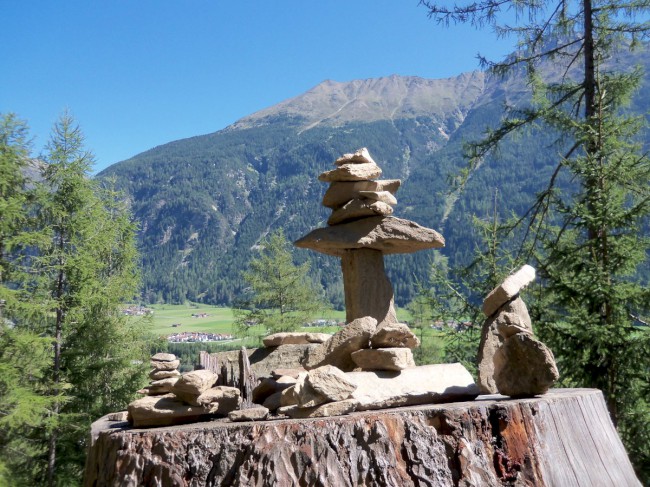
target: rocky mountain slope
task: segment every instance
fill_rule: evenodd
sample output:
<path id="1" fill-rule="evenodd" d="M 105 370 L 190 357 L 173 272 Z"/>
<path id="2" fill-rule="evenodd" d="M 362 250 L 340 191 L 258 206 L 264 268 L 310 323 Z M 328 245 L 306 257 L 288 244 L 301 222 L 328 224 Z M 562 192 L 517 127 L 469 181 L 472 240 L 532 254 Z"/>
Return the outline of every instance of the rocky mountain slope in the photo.
<path id="1" fill-rule="evenodd" d="M 229 303 L 242 287 L 240 275 L 261 239 L 275 228 L 283 227 L 288 238 L 295 240 L 315 227 L 324 225 L 329 212 L 319 204 L 327 185 L 317 182 L 318 173 L 332 168 L 331 163 L 340 155 L 365 146 L 384 171 L 383 179 L 399 178 L 403 180 L 394 214 L 440 231 L 446 238 L 447 248 L 441 251 L 453 263 L 469 261 L 479 240 L 471 218 L 488 219 L 493 213 L 496 190 L 497 212 L 502 215 L 524 210 L 552 172 L 558 151 L 553 145 L 555 138 L 547 132 L 531 132 L 504 146 L 498 157 L 486 160 L 473 175 L 463 194 L 449 195 L 450 180 L 464 165 L 462 143 L 479 138 L 486 126 L 498 123 L 505 103 L 521 103 L 527 96 L 522 78 L 497 79 L 478 71 L 443 80 L 396 76 L 346 82 L 326 81 L 301 95 L 251 115 L 218 132 L 164 144 L 106 169 L 98 177 L 113 177 L 130 196 L 136 216 L 141 223 L 141 245 L 145 275 L 145 299 L 171 301 L 195 300 L 213 303 Z M 411 255 L 387 258 L 387 269 L 396 291 L 396 302 L 403 306 L 414 295 L 416 279 L 426 278 L 432 250 Z M 312 276 L 324 286 L 327 297 L 340 306 L 342 302 L 339 262 L 333 258 L 297 250 L 298 260 L 312 259 Z M 647 85 L 639 94 L 635 109 L 643 113 L 648 107 Z M 634 59 L 648 65 L 646 54 Z"/>

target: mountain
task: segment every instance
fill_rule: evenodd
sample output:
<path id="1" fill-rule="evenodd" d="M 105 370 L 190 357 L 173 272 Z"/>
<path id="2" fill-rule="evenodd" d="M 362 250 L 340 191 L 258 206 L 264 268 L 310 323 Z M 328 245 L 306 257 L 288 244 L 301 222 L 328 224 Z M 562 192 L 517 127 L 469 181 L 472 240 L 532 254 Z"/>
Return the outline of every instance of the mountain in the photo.
<path id="1" fill-rule="evenodd" d="M 452 263 L 469 262 L 479 240 L 471 220 L 492 218 L 496 197 L 498 214 L 504 215 L 525 210 L 554 169 L 558 149 L 552 145 L 556 137 L 547 132 L 532 131 L 503 146 L 498 157 L 487 158 L 471 178 L 463 193 L 451 194 L 449 180 L 463 168 L 462 143 L 479 138 L 486 126 L 499 123 L 505 104 L 522 104 L 528 99 L 522 76 L 499 79 L 478 71 L 440 80 L 398 76 L 343 82 L 325 81 L 303 94 L 246 117 L 218 132 L 167 143 L 105 169 L 98 177 L 112 177 L 130 197 L 134 214 L 141 224 L 140 239 L 144 272 L 144 296 L 147 301 L 179 302 L 187 299 L 212 303 L 229 303 L 240 292 L 242 283 L 240 275 L 261 239 L 275 228 L 283 227 L 288 238 L 295 240 L 313 228 L 324 225 L 330 211 L 319 204 L 328 185 L 317 181 L 318 174 L 332 168 L 332 162 L 342 154 L 365 146 L 383 170 L 383 179 L 402 178 L 395 214 L 442 232 L 448 247 L 440 252 Z M 418 279 L 425 279 L 433 250 L 416 254 L 387 257 L 387 266 L 400 306 L 413 297 Z M 339 262 L 335 258 L 296 250 L 297 260 L 311 259 L 313 278 L 324 286 L 327 297 L 340 307 L 343 299 Z M 643 113 L 649 109 L 646 83 L 635 108 Z M 647 55 L 633 59 L 649 66 Z"/>

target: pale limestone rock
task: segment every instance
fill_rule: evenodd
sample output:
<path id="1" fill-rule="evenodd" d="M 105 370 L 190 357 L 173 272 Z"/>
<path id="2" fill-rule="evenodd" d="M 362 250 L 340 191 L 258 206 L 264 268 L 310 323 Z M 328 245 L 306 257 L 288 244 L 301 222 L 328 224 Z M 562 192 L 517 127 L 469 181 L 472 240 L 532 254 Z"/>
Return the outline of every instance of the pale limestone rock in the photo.
<path id="1" fill-rule="evenodd" d="M 121 411 L 119 412 L 109 413 L 106 417 L 108 421 L 113 421 L 120 422 L 127 421 L 128 419 L 128 411 Z"/>
<path id="2" fill-rule="evenodd" d="M 351 354 L 352 359 L 357 366 L 364 370 L 375 370 L 400 371 L 410 367 L 415 367 L 415 363 L 413 357 L 412 352 L 410 348 L 379 348 L 377 349 L 369 349 L 359 350 Z"/>
<path id="3" fill-rule="evenodd" d="M 151 365 L 155 371 L 167 371 L 176 370 L 180 364 L 180 360 L 167 361 L 163 361 L 151 360 Z"/>
<path id="4" fill-rule="evenodd" d="M 381 176 L 382 170 L 374 163 L 348 163 L 340 166 L 336 169 L 322 173 L 318 177 L 319 181 L 326 182 L 351 181 L 355 181 L 374 180 Z"/>
<path id="5" fill-rule="evenodd" d="M 390 216 L 393 212 L 393 208 L 388 204 L 378 201 L 374 201 L 363 199 L 353 199 L 339 208 L 334 210 L 326 222 L 330 225 L 337 225 L 348 221 L 375 216 Z"/>
<path id="6" fill-rule="evenodd" d="M 312 407 L 329 402 L 328 398 L 315 390 L 307 380 L 308 374 L 301 374 L 293 388 L 297 401 L 297 405 L 300 407 Z"/>
<path id="7" fill-rule="evenodd" d="M 498 390 L 494 378 L 494 355 L 501 346 L 505 338 L 519 332 L 532 333 L 532 327 L 530 318 L 525 304 L 519 296 L 504 305 L 495 313 L 485 320 L 482 328 L 478 356 L 478 366 L 479 386 L 483 394 L 496 394 Z"/>
<path id="8" fill-rule="evenodd" d="M 135 428 L 155 426 L 164 426 L 187 423 L 197 421 L 208 412 L 203 407 L 187 405 L 172 394 L 168 394 L 161 396 L 149 396 L 133 401 L 128 406 L 128 411 L 129 421 Z"/>
<path id="9" fill-rule="evenodd" d="M 202 406 L 211 414 L 215 414 L 226 415 L 230 412 L 239 408 L 241 404 L 240 390 L 238 388 L 225 386 L 217 386 L 206 390 L 196 399 L 196 404 Z"/>
<path id="10" fill-rule="evenodd" d="M 280 402 L 281 406 L 289 406 L 298 404 L 298 399 L 295 393 L 295 385 L 286 389 L 281 392 L 281 397 Z"/>
<path id="11" fill-rule="evenodd" d="M 209 370 L 194 370 L 183 374 L 173 386 L 172 391 L 177 397 L 189 404 L 197 405 L 197 398 L 216 383 L 218 378 L 217 374 Z"/>
<path id="12" fill-rule="evenodd" d="M 276 333 L 263 338 L 263 343 L 265 347 L 274 347 L 282 345 L 293 344 L 323 343 L 329 339 L 331 335 L 324 333 L 298 332 L 282 332 L 280 333 Z"/>
<path id="13" fill-rule="evenodd" d="M 377 319 L 370 317 L 365 317 L 354 320 L 337 333 L 327 342 L 312 350 L 308 356 L 304 365 L 306 369 L 313 369 L 325 365 L 332 365 L 344 371 L 351 370 L 355 367 L 351 359 L 350 354 L 355 351 L 369 347 L 370 336 L 374 333 L 377 325 Z M 300 374 L 298 381 L 300 384 L 300 378 L 304 374 Z"/>
<path id="14" fill-rule="evenodd" d="M 504 305 L 495 315 L 494 321 L 496 325 L 497 332 L 505 339 L 518 333 L 524 333 L 533 334 L 532 323 L 526 306 L 523 300 L 519 296 Z"/>
<path id="15" fill-rule="evenodd" d="M 375 163 L 375 162 L 370 155 L 367 148 L 362 148 L 352 153 L 347 153 L 337 159 L 334 163 L 337 167 L 345 164 L 350 164 Z"/>
<path id="16" fill-rule="evenodd" d="M 389 205 L 396 205 L 397 203 L 395 196 L 388 191 L 360 191 L 359 194 L 364 198 L 375 201 L 382 202 Z"/>
<path id="17" fill-rule="evenodd" d="M 393 195 L 396 193 L 400 186 L 401 180 L 376 180 L 374 181 L 338 182 L 334 182 L 330 184 L 324 195 L 322 205 L 334 209 L 339 208 L 352 199 L 359 198 L 362 191 L 383 192 L 388 192 Z"/>
<path id="18" fill-rule="evenodd" d="M 508 338 L 494 355 L 494 379 L 499 393 L 505 395 L 513 397 L 529 397 L 546 393 L 559 378 L 559 374 L 552 351 L 541 342 L 535 339 L 529 333 L 519 333 Z"/>
<path id="19" fill-rule="evenodd" d="M 494 381 L 494 356 L 496 352 L 500 347 L 504 340 L 498 332 L 496 328 L 496 324 L 495 315 L 485 320 L 482 328 L 477 359 L 478 363 L 478 385 L 482 394 L 495 394 L 499 392 Z"/>
<path id="20" fill-rule="evenodd" d="M 343 277 L 346 312 L 346 322 L 350 323 L 354 320 L 368 316 L 375 318 L 380 325 L 397 321 L 396 312 L 394 306 L 394 295 L 391 283 L 385 272 L 383 256 L 380 251 L 368 249 L 357 249 L 346 251 L 341 258 L 341 265 Z"/>
<path id="21" fill-rule="evenodd" d="M 301 372 L 306 372 L 304 368 L 282 368 L 280 369 L 274 369 L 271 373 L 272 377 L 276 379 L 276 380 L 282 377 L 290 377 L 296 380 Z"/>
<path id="22" fill-rule="evenodd" d="M 400 348 L 404 347 L 412 349 L 417 348 L 420 344 L 420 340 L 410 329 L 406 324 L 400 323 L 387 323 L 379 326 L 376 331 L 371 337 L 371 348 L 389 348 L 396 347 Z"/>
<path id="23" fill-rule="evenodd" d="M 365 372 L 350 372 L 345 375 L 358 387 L 353 393 L 352 398 L 358 401 L 357 411 L 370 410 L 421 404 L 447 402 L 473 399 L 479 394 L 479 390 L 469 372 L 459 363 L 452 364 L 440 364 L 419 366 L 405 369 L 400 372 L 385 371 Z"/>
<path id="24" fill-rule="evenodd" d="M 514 297 L 525 287 L 535 279 L 535 269 L 529 265 L 524 265 L 517 271 L 509 276 L 498 286 L 491 291 L 485 299 L 483 303 L 483 311 L 485 315 L 489 317 L 503 305 Z"/>
<path id="25" fill-rule="evenodd" d="M 378 250 L 385 254 L 410 253 L 431 248 L 439 248 L 444 247 L 445 242 L 443 237 L 436 231 L 419 225 L 411 221 L 389 216 L 390 217 L 371 217 L 351 222 L 316 229 L 295 242 L 294 245 L 300 248 L 308 248 L 328 255 L 341 256 L 348 250 L 365 248 Z"/>
<path id="26" fill-rule="evenodd" d="M 153 369 L 149 374 L 149 378 L 153 380 L 159 380 L 169 378 L 180 377 L 181 373 L 177 370 L 159 370 Z"/>
<path id="27" fill-rule="evenodd" d="M 151 395 L 165 394 L 171 392 L 173 387 L 179 378 L 177 377 L 173 377 L 169 378 L 157 380 L 151 382 L 148 387 L 150 396 Z"/>
<path id="28" fill-rule="evenodd" d="M 299 419 L 336 416 L 344 415 L 354 411 L 357 405 L 357 401 L 348 399 L 343 401 L 331 402 L 313 407 L 305 408 L 294 406 L 284 406 L 278 409 L 278 414 L 283 414 L 295 419 Z"/>
<path id="29" fill-rule="evenodd" d="M 159 352 L 152 356 L 151 359 L 155 361 L 170 362 L 174 361 L 178 358 L 173 354 L 169 353 Z"/>
<path id="30" fill-rule="evenodd" d="M 326 365 L 309 371 L 305 380 L 316 392 L 325 397 L 330 401 L 340 401 L 349 398 L 356 386 L 348 380 L 345 373 L 336 367 L 330 365 Z"/>
<path id="31" fill-rule="evenodd" d="M 282 376 L 277 379 L 276 378 L 276 383 L 279 390 L 283 390 L 293 385 L 297 382 L 297 375 L 296 377 L 288 376 Z"/>
<path id="32" fill-rule="evenodd" d="M 268 417 L 269 413 L 269 409 L 265 407 L 254 407 L 249 409 L 237 410 L 231 411 L 228 415 L 229 420 L 234 422 L 251 421 L 257 421 L 264 420 Z"/>

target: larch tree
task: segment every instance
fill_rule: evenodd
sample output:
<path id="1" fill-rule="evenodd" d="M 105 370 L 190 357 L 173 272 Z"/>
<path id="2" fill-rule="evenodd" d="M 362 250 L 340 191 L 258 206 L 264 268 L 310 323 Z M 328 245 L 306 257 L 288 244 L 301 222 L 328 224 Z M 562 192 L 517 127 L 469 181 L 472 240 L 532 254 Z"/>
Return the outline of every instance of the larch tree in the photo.
<path id="1" fill-rule="evenodd" d="M 477 164 L 508 135 L 536 123 L 559 134 L 555 173 L 528 213 L 509 228 L 522 230 L 524 244 L 518 258 L 536 258 L 542 279 L 538 304 L 533 314 L 539 333 L 556 353 L 564 385 L 596 387 L 604 391 L 611 417 L 617 425 L 639 475 L 646 480 L 650 479 L 650 407 L 650 334 L 644 324 L 650 299 L 636 272 L 648 252 L 648 238 L 642 234 L 650 211 L 650 165 L 644 149 L 636 142 L 646 120 L 628 114 L 625 109 L 642 81 L 640 69 L 621 70 L 616 58 L 634 49 L 644 49 L 649 30 L 650 1 L 615 2 L 590 0 L 542 2 L 534 0 L 487 0 L 448 7 L 439 2 L 423 1 L 431 17 L 441 23 L 468 22 L 477 27 L 491 27 L 498 36 L 515 36 L 518 42 L 516 52 L 499 63 L 481 59 L 494 75 L 526 74 L 532 93 L 532 103 L 526 107 L 511 107 L 499 126 L 489 128 L 483 141 L 469 145 L 468 177 Z M 572 184 L 563 188 L 557 186 L 558 177 L 565 172 Z"/>
<path id="2" fill-rule="evenodd" d="M 30 387 L 34 404 L 48 406 L 34 413 L 30 436 L 19 436 L 26 428 L 9 431 L 6 443 L 7 451 L 21 441 L 29 441 L 31 450 L 24 449 L 30 462 L 21 462 L 15 454 L 5 457 L 7 469 L 20 469 L 14 483 L 29 485 L 72 485 L 80 482 L 89 427 L 92 420 L 110 411 L 123 409 L 143 382 L 148 348 L 144 331 L 140 325 L 123 316 L 120 309 L 122 304 L 135 298 L 139 281 L 135 243 L 135 227 L 122 196 L 110 187 L 103 187 L 89 176 L 93 156 L 84 149 L 83 133 L 67 113 L 55 124 L 39 174 L 24 186 L 20 220 L 16 220 L 16 232 L 20 237 L 6 254 L 12 272 L 2 289 L 13 296 L 3 311 L 13 320 L 9 331 L 1 335 L 0 368 L 12 372 L 7 377 Z M 31 368 L 22 362 L 28 354 L 25 343 L 27 335 L 40 337 L 40 347 L 33 350 L 36 361 Z M 0 406 L 7 405 L 7 418 L 17 418 L 17 404 L 11 402 L 10 387 L 3 391 L 0 378 Z"/>
<path id="3" fill-rule="evenodd" d="M 308 278 L 309 266 L 308 261 L 301 265 L 294 264 L 290 245 L 280 228 L 261 242 L 259 255 L 250 260 L 248 270 L 242 274 L 248 286 L 245 295 L 239 299 L 236 305 L 236 327 L 240 334 L 245 334 L 251 327 L 258 326 L 271 333 L 293 331 L 300 327 L 313 316 L 322 306 L 320 295 Z"/>

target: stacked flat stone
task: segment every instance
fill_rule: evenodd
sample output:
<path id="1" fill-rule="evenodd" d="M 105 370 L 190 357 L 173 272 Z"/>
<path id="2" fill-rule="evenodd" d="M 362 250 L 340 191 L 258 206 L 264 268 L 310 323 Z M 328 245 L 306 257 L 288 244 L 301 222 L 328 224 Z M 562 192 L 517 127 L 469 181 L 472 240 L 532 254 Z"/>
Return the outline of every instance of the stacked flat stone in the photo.
<path id="1" fill-rule="evenodd" d="M 398 204 L 394 194 L 400 186 L 400 180 L 375 180 L 383 173 L 379 167 L 372 158 L 366 148 L 362 148 L 353 153 L 345 154 L 334 162 L 336 169 L 322 173 L 319 177 L 320 181 L 329 182 L 330 186 L 323 199 L 323 205 L 332 209 L 332 213 L 328 220 L 328 225 L 335 225 L 363 218 L 377 216 L 390 216 L 393 212 L 393 205 Z"/>
<path id="2" fill-rule="evenodd" d="M 479 352 L 479 386 L 482 393 L 498 393 L 513 397 L 528 397 L 543 394 L 558 380 L 559 376 L 552 351 L 541 342 L 533 337 L 533 331 L 530 317 L 526 305 L 519 295 L 520 291 L 535 279 L 535 269 L 525 264 L 521 269 L 510 275 L 498 286 L 489 293 L 483 304 L 483 310 L 487 318 L 483 326 Z"/>
<path id="3" fill-rule="evenodd" d="M 149 396 L 156 396 L 170 393 L 173 386 L 181 375 L 178 369 L 180 362 L 174 354 L 166 353 L 157 353 L 151 357 L 151 365 L 153 368 L 148 375 L 151 380 L 148 386 L 136 392 Z"/>
<path id="4" fill-rule="evenodd" d="M 162 395 L 150 396 L 139 399 L 129 404 L 128 409 L 128 421 L 135 427 L 165 426 L 192 422 L 213 416 L 225 416 L 238 409 L 241 403 L 239 388 L 223 386 L 215 386 L 219 376 L 210 370 L 195 370 L 176 377 L 173 385 L 170 390 Z"/>
<path id="5" fill-rule="evenodd" d="M 370 348 L 362 349 L 352 353 L 351 358 L 357 368 L 364 371 L 371 370 L 398 371 L 415 366 L 412 350 L 420 345 L 420 341 L 413 333 L 406 324 L 398 323 L 388 323 L 377 328 L 370 338 Z"/>

